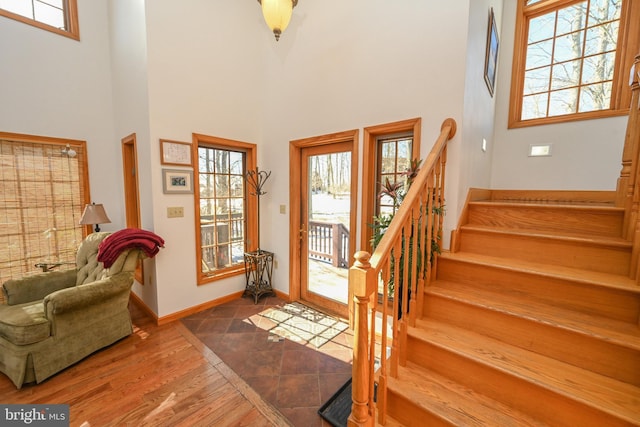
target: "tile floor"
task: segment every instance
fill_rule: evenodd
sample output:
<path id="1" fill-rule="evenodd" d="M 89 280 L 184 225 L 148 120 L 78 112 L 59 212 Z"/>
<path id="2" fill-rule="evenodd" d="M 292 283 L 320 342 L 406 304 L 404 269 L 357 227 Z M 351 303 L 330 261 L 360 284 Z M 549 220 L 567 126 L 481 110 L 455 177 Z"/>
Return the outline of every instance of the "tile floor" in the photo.
<path id="1" fill-rule="evenodd" d="M 183 324 L 268 402 L 278 409 L 294 426 L 315 427 L 329 426 L 317 413 L 318 408 L 336 392 L 351 376 L 352 344 L 353 335 L 345 321 L 322 313 L 298 303 L 288 303 L 276 297 L 262 297 L 255 306 L 252 298 L 241 298 L 182 319 Z"/>

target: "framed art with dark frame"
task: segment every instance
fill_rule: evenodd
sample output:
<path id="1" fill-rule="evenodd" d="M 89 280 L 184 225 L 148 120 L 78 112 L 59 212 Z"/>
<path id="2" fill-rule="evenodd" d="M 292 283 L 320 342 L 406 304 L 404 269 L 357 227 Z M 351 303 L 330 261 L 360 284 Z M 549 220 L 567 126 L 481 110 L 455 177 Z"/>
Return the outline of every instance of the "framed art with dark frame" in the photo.
<path id="1" fill-rule="evenodd" d="M 486 52 L 485 56 L 484 79 L 487 85 L 490 95 L 493 97 L 495 86 L 496 71 L 499 46 L 499 40 L 497 27 L 494 14 L 493 8 L 490 8 L 489 15 L 489 20 L 487 34 Z"/>
<path id="2" fill-rule="evenodd" d="M 186 170 L 162 169 L 163 177 L 163 193 L 168 194 L 178 193 L 189 194 L 193 193 L 193 171 Z"/>

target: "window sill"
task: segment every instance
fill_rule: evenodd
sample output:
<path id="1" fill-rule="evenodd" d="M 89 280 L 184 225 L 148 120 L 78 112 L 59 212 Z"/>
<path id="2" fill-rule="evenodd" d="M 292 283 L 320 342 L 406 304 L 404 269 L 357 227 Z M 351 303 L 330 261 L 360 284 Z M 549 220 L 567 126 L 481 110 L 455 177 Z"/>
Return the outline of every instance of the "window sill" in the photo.
<path id="1" fill-rule="evenodd" d="M 244 264 L 239 264 L 223 269 L 217 270 L 209 274 L 199 273 L 198 286 L 203 285 L 209 284 L 217 281 L 236 276 L 245 274 L 245 269 Z"/>
<path id="2" fill-rule="evenodd" d="M 629 108 L 621 110 L 608 110 L 575 114 L 527 120 L 517 120 L 511 121 L 508 125 L 508 129 L 522 128 L 536 126 L 563 123 L 586 120 L 597 119 L 628 115 L 629 113 Z"/>

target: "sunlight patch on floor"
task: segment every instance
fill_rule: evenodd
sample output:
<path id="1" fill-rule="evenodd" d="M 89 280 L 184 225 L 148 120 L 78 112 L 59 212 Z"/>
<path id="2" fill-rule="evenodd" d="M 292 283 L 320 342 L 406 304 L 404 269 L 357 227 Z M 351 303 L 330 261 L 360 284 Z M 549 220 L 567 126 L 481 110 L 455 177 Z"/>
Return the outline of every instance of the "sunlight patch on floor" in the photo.
<path id="1" fill-rule="evenodd" d="M 298 303 L 290 303 L 280 307 L 271 307 L 263 311 L 257 315 L 261 319 L 254 319 L 255 324 L 262 329 L 267 330 L 273 335 L 288 339 L 294 342 L 305 342 L 310 344 L 316 348 L 319 348 L 334 338 L 342 332 L 348 330 L 348 324 L 339 319 Z"/>

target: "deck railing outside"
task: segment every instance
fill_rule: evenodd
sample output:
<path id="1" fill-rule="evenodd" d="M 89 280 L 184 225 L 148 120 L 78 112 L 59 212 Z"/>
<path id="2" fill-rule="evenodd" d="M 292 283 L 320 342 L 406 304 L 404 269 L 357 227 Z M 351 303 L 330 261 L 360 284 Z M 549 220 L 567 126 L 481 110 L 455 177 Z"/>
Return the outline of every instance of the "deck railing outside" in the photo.
<path id="1" fill-rule="evenodd" d="M 344 268 L 348 268 L 349 231 L 343 224 L 319 221 L 309 221 L 309 228 L 308 233 L 309 239 L 309 258 L 330 263 L 333 267 Z"/>
<path id="2" fill-rule="evenodd" d="M 378 422 L 384 425 L 386 414 L 386 385 L 388 376 L 397 377 L 398 366 L 406 364 L 406 350 L 407 328 L 414 325 L 418 315 L 422 310 L 422 297 L 424 289 L 431 279 L 437 262 L 437 249 L 441 243 L 442 213 L 445 207 L 444 184 L 448 141 L 456 134 L 456 121 L 447 118 L 442 125 L 440 134 L 412 184 L 409 191 L 373 254 L 362 251 L 355 254 L 356 260 L 349 273 L 350 292 L 353 296 L 354 332 L 352 387 L 352 410 L 348 422 L 349 426 L 371 426 L 375 424 L 374 381 L 377 376 L 377 406 Z"/>

